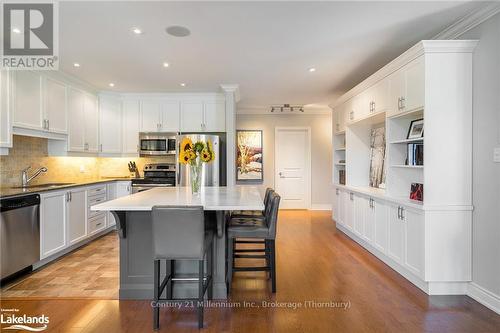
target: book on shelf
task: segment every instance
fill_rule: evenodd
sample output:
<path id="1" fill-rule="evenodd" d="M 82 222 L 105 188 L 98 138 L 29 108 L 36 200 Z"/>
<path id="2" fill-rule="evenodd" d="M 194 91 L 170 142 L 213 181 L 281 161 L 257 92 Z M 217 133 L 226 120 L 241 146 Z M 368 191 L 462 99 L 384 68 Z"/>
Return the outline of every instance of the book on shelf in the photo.
<path id="1" fill-rule="evenodd" d="M 411 143 L 407 145 L 407 154 L 406 165 L 413 166 L 423 166 L 424 164 L 424 147 L 423 143 Z"/>
<path id="2" fill-rule="evenodd" d="M 339 170 L 339 184 L 344 185 L 345 185 L 345 170 Z"/>

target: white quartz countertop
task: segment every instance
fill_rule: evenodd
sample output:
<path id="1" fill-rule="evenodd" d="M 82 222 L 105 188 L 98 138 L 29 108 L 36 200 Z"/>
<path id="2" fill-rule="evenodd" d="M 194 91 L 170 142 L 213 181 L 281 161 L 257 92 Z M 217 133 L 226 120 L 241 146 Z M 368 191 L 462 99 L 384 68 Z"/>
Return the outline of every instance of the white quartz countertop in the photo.
<path id="1" fill-rule="evenodd" d="M 231 187 L 203 187 L 199 196 L 192 196 L 190 187 L 155 188 L 116 199 L 92 206 L 90 210 L 97 211 L 151 211 L 153 206 L 162 205 L 170 205 L 203 206 L 205 210 L 264 210 L 263 200 L 261 194 L 256 186 L 235 186 Z"/>

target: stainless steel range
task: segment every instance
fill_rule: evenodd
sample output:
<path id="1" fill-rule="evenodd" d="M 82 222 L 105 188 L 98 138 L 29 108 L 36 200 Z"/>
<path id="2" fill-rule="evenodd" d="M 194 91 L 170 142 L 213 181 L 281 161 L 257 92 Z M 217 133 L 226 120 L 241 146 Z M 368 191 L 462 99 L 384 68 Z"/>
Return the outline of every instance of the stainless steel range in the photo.
<path id="1" fill-rule="evenodd" d="M 176 182 L 176 165 L 167 163 L 158 163 L 156 164 L 146 164 L 143 169 L 144 177 L 145 178 L 135 179 L 132 180 L 132 193 L 136 193 L 158 187 L 168 187 L 175 186 Z"/>

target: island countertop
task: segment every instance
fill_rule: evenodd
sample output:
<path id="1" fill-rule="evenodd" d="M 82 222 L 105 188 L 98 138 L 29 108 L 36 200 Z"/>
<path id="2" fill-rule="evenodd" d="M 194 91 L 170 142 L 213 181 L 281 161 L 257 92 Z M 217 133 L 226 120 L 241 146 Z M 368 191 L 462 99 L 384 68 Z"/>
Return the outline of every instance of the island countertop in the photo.
<path id="1" fill-rule="evenodd" d="M 153 206 L 162 205 L 172 205 L 203 206 L 205 210 L 223 211 L 240 210 L 264 210 L 264 206 L 261 194 L 256 186 L 232 186 L 228 187 L 203 187 L 200 194 L 196 196 L 192 195 L 190 187 L 184 187 L 156 188 L 116 199 L 92 206 L 90 210 L 97 211 L 151 211 Z"/>

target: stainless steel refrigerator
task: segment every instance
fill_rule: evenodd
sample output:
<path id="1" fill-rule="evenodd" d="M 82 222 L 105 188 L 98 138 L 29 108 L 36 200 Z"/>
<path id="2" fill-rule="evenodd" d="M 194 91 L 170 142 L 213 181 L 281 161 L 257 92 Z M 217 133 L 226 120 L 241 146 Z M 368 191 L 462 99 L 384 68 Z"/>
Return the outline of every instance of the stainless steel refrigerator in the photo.
<path id="1" fill-rule="evenodd" d="M 179 151 L 181 142 L 182 142 L 183 138 L 187 137 L 191 138 L 192 142 L 201 141 L 207 142 L 209 139 L 212 143 L 215 154 L 215 159 L 209 163 L 203 163 L 202 170 L 202 186 L 225 186 L 226 183 L 224 146 L 223 138 L 218 135 L 208 134 L 186 134 L 184 135 L 178 135 L 176 138 L 177 181 L 177 186 L 190 186 L 190 175 L 189 166 L 178 162 Z"/>

